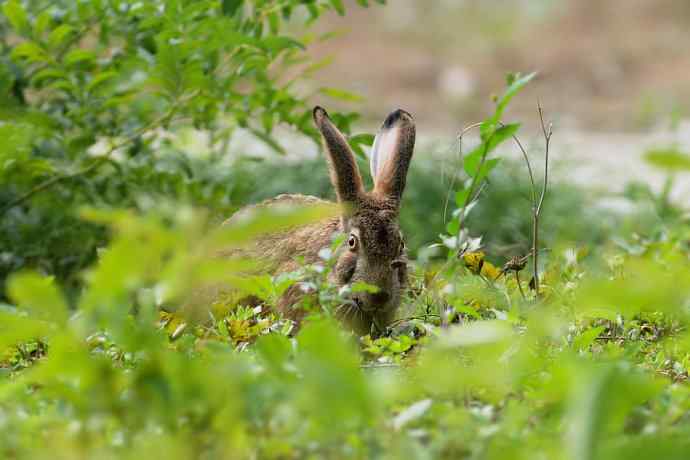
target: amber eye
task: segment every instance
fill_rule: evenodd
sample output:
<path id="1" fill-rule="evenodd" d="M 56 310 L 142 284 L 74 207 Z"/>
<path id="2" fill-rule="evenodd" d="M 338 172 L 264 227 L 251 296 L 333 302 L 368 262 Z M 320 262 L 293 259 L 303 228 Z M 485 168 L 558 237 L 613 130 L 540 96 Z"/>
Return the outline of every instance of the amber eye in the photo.
<path id="1" fill-rule="evenodd" d="M 355 236 L 354 235 L 350 235 L 348 239 L 348 245 L 351 250 L 352 250 L 356 249 L 357 245 L 357 240 Z"/>

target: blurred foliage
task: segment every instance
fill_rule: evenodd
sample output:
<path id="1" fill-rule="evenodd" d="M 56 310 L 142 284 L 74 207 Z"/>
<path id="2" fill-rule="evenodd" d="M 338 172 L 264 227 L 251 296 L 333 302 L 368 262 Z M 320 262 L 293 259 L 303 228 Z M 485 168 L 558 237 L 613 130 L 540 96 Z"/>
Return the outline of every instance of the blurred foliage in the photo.
<path id="1" fill-rule="evenodd" d="M 404 314 L 382 338 L 353 337 L 322 315 L 309 318 L 295 337 L 288 322 L 259 308 L 239 308 L 171 336 L 171 329 L 180 329 L 157 310 L 198 282 L 228 280 L 263 298 L 271 298 L 261 284 L 231 276 L 245 268 L 236 261 L 219 262 L 203 256 L 216 248 L 237 245 L 259 231 L 319 217 L 299 210 L 282 224 L 274 216 L 259 215 L 234 227 L 217 227 L 192 209 L 171 207 L 154 213 L 88 211 L 87 216 L 111 227 L 115 240 L 86 274 L 86 286 L 75 311 L 68 308 L 56 280 L 27 271 L 13 275 L 8 288 L 14 305 L 0 309 L 0 452 L 7 458 L 69 457 L 138 458 L 154 451 L 169 458 L 363 458 L 516 458 L 597 459 L 652 458 L 684 458 L 690 445 L 690 394 L 689 271 L 688 223 L 667 229 L 663 238 L 645 242 L 641 253 L 601 252 L 601 264 L 584 263 L 583 254 L 572 251 L 552 255 L 544 275 L 544 297 L 537 303 L 522 298 L 511 277 L 488 280 L 465 265 L 417 266 Z M 326 293 L 329 258 L 326 254 L 321 268 L 295 277 Z M 281 279 L 267 281 L 279 289 Z"/>
<path id="2" fill-rule="evenodd" d="M 685 459 L 690 448 L 690 242 L 688 213 L 670 202 L 668 188 L 657 194 L 643 184 L 631 184 L 624 197 L 650 210 L 653 217 L 634 227 L 594 209 L 591 198 L 572 186 L 554 184 L 545 206 L 541 241 L 546 248 L 539 299 L 519 275 L 526 263 L 507 257 L 527 252 L 529 229 L 529 186 L 517 167 L 502 168 L 490 153 L 519 129 L 517 124 L 500 124 L 504 107 L 530 77 L 511 76 L 493 112 L 480 126 L 480 143 L 464 156 L 457 181 L 442 181 L 437 162 L 415 156 L 401 222 L 419 256 L 410 266 L 411 280 L 398 319 L 380 336 L 355 337 L 332 320 L 347 293 L 328 283 L 339 241 L 319 253 L 320 262 L 280 276 L 250 275 L 257 261 L 212 257 L 220 251 L 234 250 L 261 234 L 333 215 L 333 208 L 294 209 L 287 213 L 257 212 L 231 225 L 219 227 L 218 220 L 242 204 L 282 192 L 331 194 L 322 159 L 293 163 L 225 158 L 232 134 L 242 129 L 281 153 L 273 128 L 280 123 L 312 137 L 306 98 L 296 92 L 289 68 L 309 63 L 301 48 L 311 39 L 283 35 L 284 21 L 314 22 L 324 10 L 344 11 L 342 1 L 99 1 L 55 2 L 7 0 L 2 3 L 0 94 L 3 98 L 0 133 L 7 141 L 0 148 L 1 202 L 0 259 L 6 303 L 0 303 L 0 457 L 14 459 L 67 458 L 366 458 Z M 460 237 L 462 226 L 483 237 L 459 257 L 435 260 L 426 244 Z M 279 296 L 293 286 L 307 293 L 299 303 L 309 313 L 300 329 L 274 311 Z M 177 135 L 194 127 L 210 137 L 202 155 L 190 155 Z M 673 173 L 685 167 L 677 152 L 651 152 L 648 159 Z M 257 305 L 240 305 L 232 295 L 203 297 L 218 285 L 256 299 Z M 350 137 L 361 162 L 370 135 Z M 336 121 L 347 132 L 357 114 L 341 114 Z M 328 87 L 323 95 L 352 100 L 353 95 Z M 446 196 L 454 210 L 444 219 Z"/>

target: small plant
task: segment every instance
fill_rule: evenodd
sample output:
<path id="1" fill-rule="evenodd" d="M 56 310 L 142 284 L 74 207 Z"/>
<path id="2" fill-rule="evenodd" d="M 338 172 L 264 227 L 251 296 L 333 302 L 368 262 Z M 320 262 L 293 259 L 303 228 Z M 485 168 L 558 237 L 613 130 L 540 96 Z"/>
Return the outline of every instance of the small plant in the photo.
<path id="1" fill-rule="evenodd" d="M 528 171 L 531 195 L 532 235 L 531 253 L 533 273 L 530 285 L 538 298 L 540 292 L 538 255 L 539 251 L 539 221 L 548 185 L 548 173 L 550 142 L 552 134 L 552 127 L 545 124 L 542 109 L 539 105 L 539 115 L 545 142 L 545 162 L 544 183 L 538 195 L 529 157 L 517 135 L 519 124 L 505 124 L 500 120 L 510 100 L 536 75 L 532 74 L 522 77 L 518 74 L 508 74 L 507 79 L 508 87 L 503 95 L 496 99 L 496 108 L 492 116 L 482 122 L 471 125 L 463 130 L 458 137 L 460 155 L 464 171 L 468 177 L 463 188 L 455 192 L 455 201 L 457 208 L 453 213 L 453 219 L 445 226 L 449 234 L 440 236 L 445 245 L 454 250 L 459 258 L 471 257 L 481 246 L 482 237 L 472 238 L 463 226 L 467 216 L 476 205 L 490 172 L 499 164 L 500 158 L 489 158 L 489 154 L 502 143 L 512 138 L 521 151 Z M 514 256 L 504 267 L 501 273 L 510 272 L 515 274 L 517 285 L 524 299 L 519 273 L 525 266 L 526 256 Z M 462 156 L 462 141 L 465 134 L 476 127 L 480 129 L 480 143 L 468 155 Z M 453 179 L 453 185 L 457 179 L 457 174 Z"/>

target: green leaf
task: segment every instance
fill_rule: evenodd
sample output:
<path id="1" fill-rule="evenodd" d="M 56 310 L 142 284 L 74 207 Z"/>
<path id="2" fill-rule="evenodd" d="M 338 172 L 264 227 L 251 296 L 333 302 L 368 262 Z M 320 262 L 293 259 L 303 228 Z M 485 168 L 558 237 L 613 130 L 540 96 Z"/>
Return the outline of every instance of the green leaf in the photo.
<path id="1" fill-rule="evenodd" d="M 64 59 L 64 63 L 68 66 L 73 67 L 85 65 L 89 66 L 95 64 L 96 59 L 97 57 L 94 51 L 86 49 L 73 49 L 65 55 Z"/>
<path id="2" fill-rule="evenodd" d="M 618 315 L 633 317 L 643 312 L 662 311 L 672 314 L 688 314 L 684 306 L 690 293 L 690 270 L 687 266 L 687 262 L 680 258 L 665 261 L 664 265 L 641 258 L 626 260 L 623 275 L 612 279 L 591 276 L 583 279 L 577 294 L 580 314 L 592 317 L 614 318 Z"/>
<path id="3" fill-rule="evenodd" d="M 599 336 L 606 328 L 602 326 L 598 326 L 587 330 L 576 337 L 573 342 L 573 348 L 576 350 L 587 350 L 594 342 Z"/>
<path id="4" fill-rule="evenodd" d="M 362 426 L 369 423 L 378 405 L 364 375 L 359 368 L 359 357 L 353 348 L 343 338 L 336 324 L 324 320 L 309 323 L 300 334 L 298 338 L 299 353 L 295 362 L 303 376 L 299 387 L 298 404 L 315 418 L 312 428 L 319 435 L 325 437 L 344 429 Z M 338 392 L 332 391 L 337 386 Z"/>
<path id="5" fill-rule="evenodd" d="M 485 140 L 468 154 L 464 157 L 463 164 L 466 173 L 471 177 L 475 177 L 479 171 L 478 170 L 483 156 L 487 156 L 502 143 L 513 136 L 518 130 L 520 126 L 519 122 L 500 126 L 491 133 L 489 138 Z M 486 160 L 482 169 L 483 177 L 476 179 L 481 181 L 499 162 L 495 159 L 493 160 Z"/>
<path id="6" fill-rule="evenodd" d="M 102 86 L 106 84 L 118 76 L 118 73 L 114 71 L 106 71 L 98 74 L 94 76 L 94 77 L 86 86 L 87 91 L 93 92 L 99 90 Z"/>
<path id="7" fill-rule="evenodd" d="M 67 74 L 61 69 L 53 67 L 48 67 L 34 74 L 31 80 L 32 84 L 38 87 L 40 87 L 49 82 L 54 80 L 67 79 Z"/>
<path id="8" fill-rule="evenodd" d="M 271 33 L 272 34 L 276 34 L 279 32 L 280 26 L 280 17 L 278 13 L 277 12 L 273 12 L 268 15 L 268 17 L 269 29 Z"/>
<path id="9" fill-rule="evenodd" d="M 343 16 L 345 13 L 345 8 L 343 4 L 342 0 L 330 0 L 330 3 L 337 12 L 339 15 Z"/>
<path id="10" fill-rule="evenodd" d="M 464 156 L 463 161 L 463 167 L 465 171 L 470 177 L 474 177 L 478 170 L 482 158 L 485 154 L 486 144 L 483 143 L 478 146 L 474 148 L 471 152 Z"/>
<path id="11" fill-rule="evenodd" d="M 291 343 L 287 337 L 275 334 L 270 334 L 259 338 L 256 343 L 256 348 L 257 352 L 265 364 L 274 372 L 280 375 L 285 374 L 285 364 L 292 351 Z"/>
<path id="12" fill-rule="evenodd" d="M 30 125 L 23 123 L 4 123 L 0 125 L 0 138 L 4 141 L 0 146 L 0 177 L 4 172 L 4 166 L 7 162 L 22 163 L 28 161 L 32 143 L 36 134 L 35 129 Z"/>
<path id="13" fill-rule="evenodd" d="M 364 134 L 359 134 L 352 136 L 348 138 L 350 144 L 359 144 L 368 146 L 372 146 L 375 138 L 373 134 L 362 133 Z"/>
<path id="14" fill-rule="evenodd" d="M 38 38 L 42 36 L 49 29 L 52 24 L 52 17 L 49 12 L 45 10 L 39 14 L 36 18 L 34 22 L 34 37 Z"/>
<path id="15" fill-rule="evenodd" d="M 353 151 L 357 156 L 363 160 L 367 160 L 367 155 L 362 146 L 371 146 L 373 143 L 374 136 L 370 134 L 361 134 L 357 135 L 348 137 L 348 142 Z"/>
<path id="16" fill-rule="evenodd" d="M 377 286 L 371 285 L 362 281 L 357 281 L 351 285 L 351 289 L 353 293 L 363 292 L 370 293 L 376 293 L 380 290 Z"/>
<path id="17" fill-rule="evenodd" d="M 69 313 L 68 308 L 52 277 L 45 277 L 33 272 L 23 272 L 12 276 L 8 282 L 8 291 L 11 298 L 19 307 L 28 311 L 33 315 L 38 318 L 55 322 L 62 325 L 67 319 Z"/>
<path id="18" fill-rule="evenodd" d="M 261 46 L 268 51 L 273 52 L 271 53 L 276 54 L 286 49 L 299 49 L 303 50 L 305 49 L 304 45 L 300 42 L 292 38 L 284 36 L 268 36 L 260 41 Z"/>
<path id="19" fill-rule="evenodd" d="M 21 35 L 28 35 L 31 30 L 26 11 L 19 0 L 9 0 L 3 4 L 3 12 L 14 29 Z"/>
<path id="20" fill-rule="evenodd" d="M 492 119 L 493 123 L 498 123 L 501 119 L 504 111 L 511 99 L 523 89 L 525 85 L 531 81 L 538 73 L 534 72 L 522 77 L 518 76 L 512 80 L 512 82 L 498 101 L 495 113 Z"/>
<path id="21" fill-rule="evenodd" d="M 485 161 L 477 175 L 477 180 L 480 184 L 491 172 L 491 171 L 497 167 L 501 160 L 501 158 L 493 158 Z"/>
<path id="22" fill-rule="evenodd" d="M 469 187 L 464 189 L 458 190 L 455 195 L 455 203 L 457 207 L 461 207 L 464 206 L 466 202 L 468 202 L 470 191 Z"/>
<path id="23" fill-rule="evenodd" d="M 329 66 L 333 63 L 334 59 L 332 56 L 328 56 L 310 64 L 303 70 L 302 75 L 307 77 L 312 76 L 318 71 L 324 68 Z"/>
<path id="24" fill-rule="evenodd" d="M 340 89 L 336 88 L 326 87 L 319 88 L 319 92 L 333 99 L 348 102 L 361 102 L 365 99 L 354 93 Z"/>
<path id="25" fill-rule="evenodd" d="M 450 236 L 457 236 L 459 232 L 460 228 L 460 223 L 459 219 L 455 218 L 454 218 L 448 222 L 446 226 L 446 230 Z"/>
<path id="26" fill-rule="evenodd" d="M 75 32 L 74 28 L 68 24 L 62 24 L 50 32 L 48 39 L 48 46 L 53 49 L 55 49 L 63 45 Z"/>
<path id="27" fill-rule="evenodd" d="M 222 11 L 224 15 L 229 16 L 234 16 L 237 11 L 239 10 L 243 3 L 243 0 L 222 0 Z"/>
<path id="28" fill-rule="evenodd" d="M 566 445 L 574 460 L 591 460 L 602 458 L 599 454 L 602 444 L 608 439 L 621 433 L 626 419 L 635 406 L 644 403 L 659 392 L 660 387 L 647 376 L 627 370 L 626 366 L 606 365 L 592 366 L 585 363 L 577 363 L 571 371 L 573 381 L 569 398 L 569 410 L 564 424 L 567 428 Z"/>
<path id="29" fill-rule="evenodd" d="M 511 138 L 516 134 L 520 127 L 520 123 L 512 123 L 503 125 L 494 131 L 493 135 L 490 140 L 489 145 L 489 152 L 493 151 L 497 147 L 505 141 Z"/>
<path id="30" fill-rule="evenodd" d="M 668 171 L 690 171 L 690 155 L 675 148 L 667 148 L 663 149 L 651 149 L 646 152 L 644 156 L 645 160 L 653 166 Z"/>
<path id="31" fill-rule="evenodd" d="M 31 63 L 44 63 L 49 62 L 50 58 L 46 51 L 36 43 L 32 42 L 23 42 L 15 47 L 12 51 L 11 55 L 14 60 L 25 60 Z"/>
<path id="32" fill-rule="evenodd" d="M 46 321 L 42 321 L 22 315 L 21 312 L 10 312 L 3 309 L 0 312 L 0 360 L 2 360 L 3 353 L 9 348 L 14 348 L 20 342 L 32 340 L 49 336 L 54 333 L 55 329 L 53 325 Z"/>
<path id="33" fill-rule="evenodd" d="M 474 178 L 476 177 L 476 181 L 478 184 L 487 177 L 490 172 L 498 165 L 501 159 L 499 158 L 486 159 L 482 165 L 481 160 L 481 152 L 477 152 L 480 154 L 473 154 L 475 155 L 465 157 L 464 166 L 466 173 L 470 176 Z M 481 164 L 481 170 L 479 169 Z"/>

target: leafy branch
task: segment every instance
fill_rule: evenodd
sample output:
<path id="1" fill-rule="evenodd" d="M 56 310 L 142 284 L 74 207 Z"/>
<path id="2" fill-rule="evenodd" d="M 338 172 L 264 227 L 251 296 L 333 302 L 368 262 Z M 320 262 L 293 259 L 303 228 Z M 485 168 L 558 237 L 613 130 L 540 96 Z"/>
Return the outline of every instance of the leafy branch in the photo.
<path id="1" fill-rule="evenodd" d="M 541 127 L 545 142 L 545 155 L 544 180 L 539 202 L 533 202 L 533 241 L 532 250 L 534 287 L 537 297 L 540 293 L 539 284 L 538 268 L 539 226 L 539 220 L 548 185 L 548 171 L 550 143 L 552 132 L 552 123 L 549 123 L 548 130 L 544 121 L 543 110 L 539 103 L 538 108 Z"/>
<path id="2" fill-rule="evenodd" d="M 501 120 L 504 112 L 512 98 L 523 89 L 526 84 L 533 79 L 536 74 L 532 73 L 523 77 L 512 74 L 508 76 L 508 87 L 502 96 L 497 100 L 496 109 L 492 115 L 480 123 L 476 123 L 464 128 L 458 137 L 461 150 L 463 136 L 472 129 L 479 128 L 480 132 L 480 144 L 461 160 L 465 171 L 471 179 L 469 187 L 458 191 L 456 195 L 456 204 L 459 208 L 458 218 L 455 225 L 448 230 L 451 234 L 459 237 L 467 214 L 472 203 L 476 201 L 482 189 L 481 186 L 493 168 L 497 166 L 499 159 L 488 159 L 489 154 L 507 139 L 514 137 L 520 126 L 518 123 L 504 124 Z M 463 256 L 463 247 L 458 247 L 457 257 Z"/>
<path id="3" fill-rule="evenodd" d="M 530 182 L 532 223 L 532 246 L 530 251 L 533 262 L 533 287 L 538 297 L 540 292 L 538 268 L 539 236 L 539 221 L 548 186 L 548 173 L 550 142 L 552 134 L 552 124 L 546 125 L 542 107 L 538 105 L 541 128 L 545 141 L 545 169 L 543 186 L 538 194 L 532 166 L 525 148 L 516 133 L 520 125 L 516 123 L 510 124 L 503 123 L 501 118 L 508 103 L 536 74 L 532 73 L 524 77 L 508 75 L 508 88 L 498 101 L 494 114 L 485 120 L 465 127 L 458 136 L 459 149 L 463 166 L 470 179 L 470 183 L 468 187 L 457 192 L 456 196 L 457 212 L 457 220 L 452 221 L 448 228 L 449 233 L 457 238 L 456 252 L 457 257 L 461 257 L 472 248 L 480 246 L 478 241 L 460 241 L 463 236 L 462 229 L 466 217 L 472 205 L 478 198 L 481 193 L 484 179 L 497 164 L 499 159 L 489 160 L 488 156 L 496 147 L 511 137 L 519 149 L 527 167 Z M 480 144 L 464 158 L 462 158 L 462 140 L 466 133 L 475 128 L 480 128 Z M 519 279 L 518 270 L 509 269 L 515 273 L 516 281 L 523 297 L 522 287 Z M 520 257 L 521 263 L 520 271 L 524 266 L 528 256 Z M 452 185 L 457 180 L 457 174 L 453 178 Z"/>
<path id="4" fill-rule="evenodd" d="M 0 211 L 0 216 L 4 215 L 11 209 L 22 204 L 37 194 L 48 189 L 61 182 L 87 175 L 91 172 L 96 170 L 105 163 L 109 161 L 114 152 L 134 142 L 143 135 L 150 131 L 167 124 L 172 120 L 176 112 L 181 105 L 197 96 L 198 91 L 195 91 L 174 101 L 169 108 L 164 114 L 141 127 L 125 138 L 111 145 L 109 149 L 102 155 L 92 161 L 87 165 L 73 172 L 55 176 L 46 180 L 35 186 L 19 197 L 5 205 Z"/>

